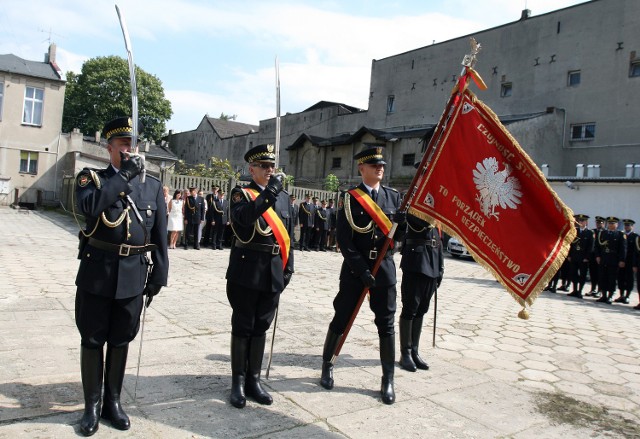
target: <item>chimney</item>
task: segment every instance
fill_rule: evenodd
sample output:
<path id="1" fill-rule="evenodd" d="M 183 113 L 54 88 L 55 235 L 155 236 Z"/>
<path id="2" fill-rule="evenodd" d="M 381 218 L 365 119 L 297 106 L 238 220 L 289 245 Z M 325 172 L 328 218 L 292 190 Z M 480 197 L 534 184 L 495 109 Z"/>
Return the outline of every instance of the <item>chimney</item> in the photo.
<path id="1" fill-rule="evenodd" d="M 44 62 L 49 64 L 55 71 L 58 76 L 58 77 L 62 79 L 62 71 L 59 67 L 56 62 L 56 51 L 57 49 L 55 43 L 50 43 L 48 53 L 45 54 L 45 58 Z"/>
<path id="2" fill-rule="evenodd" d="M 590 178 L 599 178 L 600 176 L 600 165 L 598 164 L 591 164 L 587 165 L 587 177 Z"/>
<path id="3" fill-rule="evenodd" d="M 634 164 L 634 172 L 633 174 L 634 178 L 640 178 L 640 164 Z"/>
<path id="4" fill-rule="evenodd" d="M 529 9 L 526 9 L 522 10 L 520 21 L 524 20 L 528 19 L 531 15 L 531 10 Z"/>
<path id="5" fill-rule="evenodd" d="M 100 143 L 101 137 L 101 133 L 100 131 L 96 131 L 95 134 L 95 141 L 96 143 Z"/>
<path id="6" fill-rule="evenodd" d="M 577 164 L 576 167 L 576 177 L 579 178 L 584 178 L 584 164 Z"/>
<path id="7" fill-rule="evenodd" d="M 547 164 L 542 164 L 541 167 L 542 172 L 546 179 L 549 175 L 549 165 Z"/>
<path id="8" fill-rule="evenodd" d="M 625 178 L 633 178 L 634 170 L 634 164 L 626 164 L 626 169 Z"/>

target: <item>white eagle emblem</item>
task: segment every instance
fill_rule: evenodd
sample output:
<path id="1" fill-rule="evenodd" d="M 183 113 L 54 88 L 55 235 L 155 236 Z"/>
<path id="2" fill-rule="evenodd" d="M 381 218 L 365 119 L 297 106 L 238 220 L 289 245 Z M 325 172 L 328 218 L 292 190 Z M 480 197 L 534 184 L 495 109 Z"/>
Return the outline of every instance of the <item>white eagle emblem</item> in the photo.
<path id="1" fill-rule="evenodd" d="M 500 171 L 497 159 L 494 157 L 487 157 L 481 163 L 477 163 L 476 167 L 473 171 L 473 179 L 479 192 L 476 196 L 476 200 L 480 204 L 480 208 L 484 215 L 488 217 L 493 217 L 499 220 L 499 212 L 495 212 L 498 205 L 503 209 L 509 208 L 514 209 L 521 203 L 520 199 L 522 195 L 520 181 L 514 176 L 509 176 L 512 170 L 510 164 L 504 163 L 504 169 Z"/>

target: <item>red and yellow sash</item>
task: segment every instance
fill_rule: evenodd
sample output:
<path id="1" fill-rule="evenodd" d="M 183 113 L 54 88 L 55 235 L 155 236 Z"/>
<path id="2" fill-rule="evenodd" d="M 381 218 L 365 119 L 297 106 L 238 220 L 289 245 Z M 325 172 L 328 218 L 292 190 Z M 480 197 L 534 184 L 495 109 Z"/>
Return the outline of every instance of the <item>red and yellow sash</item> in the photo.
<path id="1" fill-rule="evenodd" d="M 384 234 L 387 237 L 392 227 L 392 223 L 380 208 L 372 199 L 368 193 L 359 188 L 355 188 L 348 191 L 350 195 L 352 195 L 365 210 Z M 393 247 L 393 242 L 391 242 L 389 246 Z"/>
<path id="2" fill-rule="evenodd" d="M 280 247 L 280 251 L 283 263 L 283 269 L 285 268 L 287 263 L 290 249 L 290 238 L 286 229 L 282 221 L 278 216 L 272 206 L 265 211 L 262 216 L 271 228 L 273 232 L 277 242 Z M 257 190 L 250 188 L 243 188 L 242 190 L 254 201 L 260 193 Z"/>

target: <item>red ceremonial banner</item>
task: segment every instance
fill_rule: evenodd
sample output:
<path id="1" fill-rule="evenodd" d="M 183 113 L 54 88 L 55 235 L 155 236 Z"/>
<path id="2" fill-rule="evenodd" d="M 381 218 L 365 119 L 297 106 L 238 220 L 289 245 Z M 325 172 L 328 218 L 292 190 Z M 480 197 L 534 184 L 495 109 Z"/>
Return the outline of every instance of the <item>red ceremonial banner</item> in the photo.
<path id="1" fill-rule="evenodd" d="M 575 236 L 573 213 L 559 198 L 548 184 L 543 174 L 500 122 L 495 114 L 469 91 L 465 90 L 456 101 L 449 119 L 441 134 L 425 173 L 419 181 L 415 195 L 410 202 L 408 212 L 431 222 L 439 221 L 447 232 L 462 239 L 475 260 L 493 273 L 509 292 L 522 306 L 531 305 L 556 272 L 568 254 L 570 244 Z"/>

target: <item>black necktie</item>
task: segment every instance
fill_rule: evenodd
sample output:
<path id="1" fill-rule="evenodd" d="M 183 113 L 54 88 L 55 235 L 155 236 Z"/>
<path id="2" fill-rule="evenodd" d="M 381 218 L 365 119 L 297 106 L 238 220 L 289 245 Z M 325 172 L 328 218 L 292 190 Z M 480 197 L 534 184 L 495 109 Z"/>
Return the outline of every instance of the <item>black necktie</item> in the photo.
<path id="1" fill-rule="evenodd" d="M 372 188 L 371 194 L 371 198 L 372 198 L 374 202 L 377 202 L 377 190 L 373 189 Z"/>

